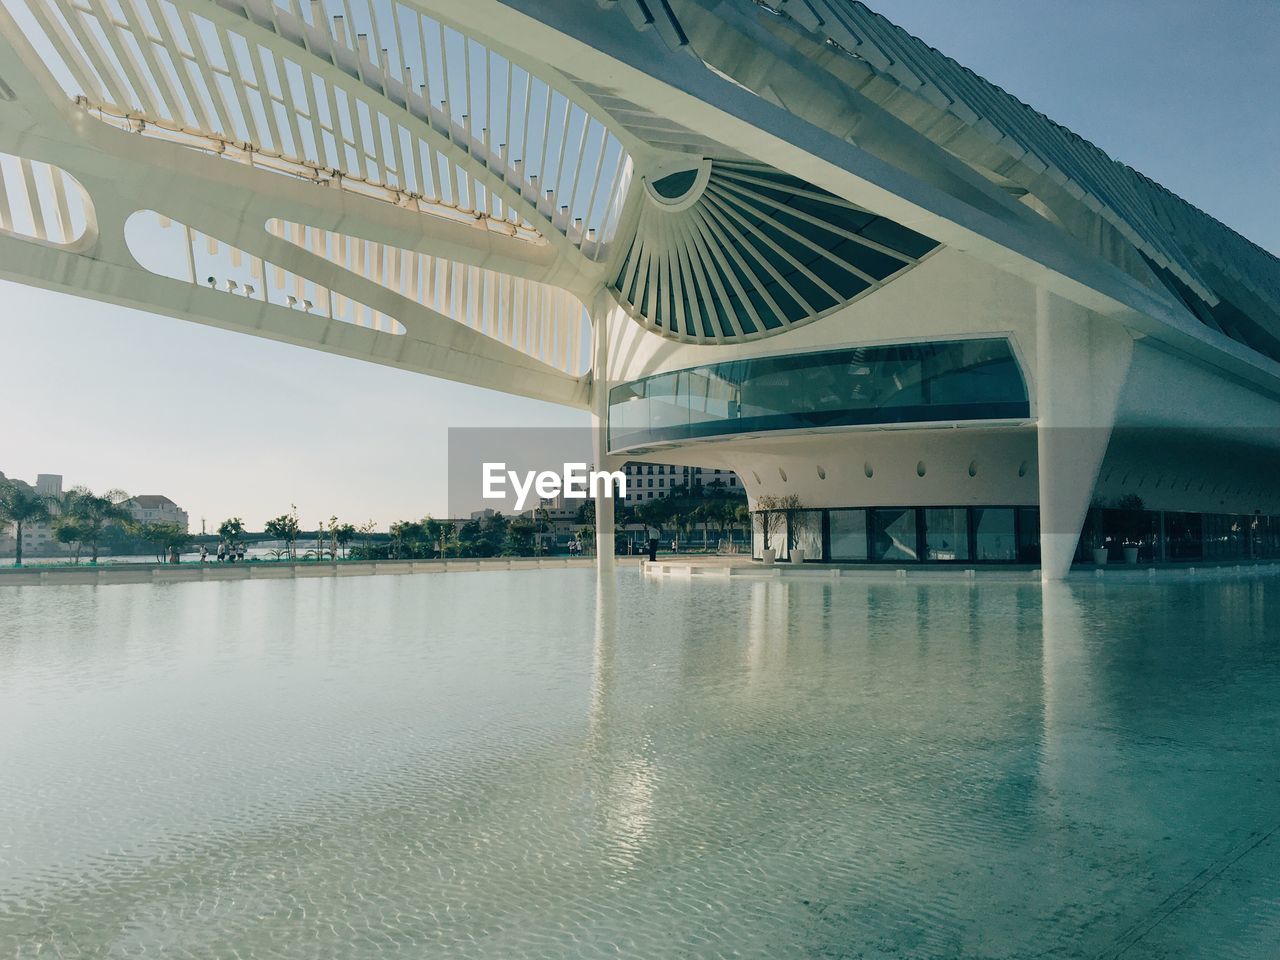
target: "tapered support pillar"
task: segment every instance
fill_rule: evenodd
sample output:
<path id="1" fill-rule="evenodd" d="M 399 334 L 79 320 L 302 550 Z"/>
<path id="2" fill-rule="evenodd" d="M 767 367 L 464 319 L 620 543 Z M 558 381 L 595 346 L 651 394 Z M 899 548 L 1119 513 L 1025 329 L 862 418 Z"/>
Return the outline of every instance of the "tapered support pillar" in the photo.
<path id="1" fill-rule="evenodd" d="M 608 455 L 608 400 L 609 384 L 608 353 L 611 307 L 602 296 L 593 309 L 593 351 L 591 401 L 594 463 L 597 470 L 614 470 L 614 459 Z M 614 497 L 598 496 L 595 501 L 597 569 L 602 574 L 612 575 L 615 565 L 615 543 L 614 528 L 615 522 Z"/>
<path id="2" fill-rule="evenodd" d="M 1047 582 L 1066 578 L 1113 429 L 1119 397 L 1132 359 L 1133 341 L 1124 328 L 1046 290 L 1037 291 L 1037 374 L 1036 378 L 1038 463 L 1042 579 Z"/>

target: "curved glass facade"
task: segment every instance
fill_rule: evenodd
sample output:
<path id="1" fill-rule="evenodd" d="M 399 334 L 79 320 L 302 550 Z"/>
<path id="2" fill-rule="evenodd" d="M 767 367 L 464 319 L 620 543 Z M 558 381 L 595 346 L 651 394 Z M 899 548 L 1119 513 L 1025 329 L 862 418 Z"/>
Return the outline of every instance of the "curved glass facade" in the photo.
<path id="1" fill-rule="evenodd" d="M 646 444 L 777 430 L 901 423 L 1028 418 L 1031 414 L 1027 388 L 1008 341 L 1002 338 L 963 340 L 867 347 L 730 361 L 665 373 L 613 387 L 609 396 L 609 447 L 615 451 Z"/>

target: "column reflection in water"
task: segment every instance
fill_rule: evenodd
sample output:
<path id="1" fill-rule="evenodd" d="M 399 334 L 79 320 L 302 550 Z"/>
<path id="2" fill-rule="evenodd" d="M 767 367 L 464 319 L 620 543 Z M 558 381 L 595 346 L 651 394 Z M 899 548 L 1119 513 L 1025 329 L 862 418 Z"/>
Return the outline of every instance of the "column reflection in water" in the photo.
<path id="1" fill-rule="evenodd" d="M 1082 931 L 1077 944 L 1082 954 L 1144 958 L 1194 956 L 1273 957 L 1280 938 L 1280 822 L 1271 788 L 1277 776 L 1277 675 L 1275 613 L 1263 603 L 1269 584 L 1262 581 L 1118 588 L 1078 584 L 1043 585 L 1043 718 L 1038 809 L 1043 822 L 1042 856 L 1057 867 L 1052 874 L 1061 903 L 1080 902 L 1074 883 L 1091 885 L 1095 901 L 1084 900 L 1102 921 Z"/>
<path id="2" fill-rule="evenodd" d="M 637 866 L 651 837 L 655 788 L 657 784 L 656 752 L 649 736 L 619 723 L 619 693 L 617 584 L 615 570 L 597 568 L 591 692 L 588 719 L 588 785 L 599 840 L 608 851 L 608 870 L 616 876 L 624 875 Z"/>
<path id="3" fill-rule="evenodd" d="M 794 624 L 789 618 L 791 610 L 791 583 L 778 579 L 753 582 L 750 586 L 749 615 L 747 626 L 747 676 L 752 687 L 762 683 L 777 682 L 784 666 Z"/>

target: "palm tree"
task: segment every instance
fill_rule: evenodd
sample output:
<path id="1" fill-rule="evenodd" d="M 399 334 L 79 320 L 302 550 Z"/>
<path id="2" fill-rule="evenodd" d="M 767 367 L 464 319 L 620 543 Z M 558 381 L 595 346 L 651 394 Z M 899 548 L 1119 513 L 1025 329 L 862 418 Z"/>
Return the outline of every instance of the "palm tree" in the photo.
<path id="1" fill-rule="evenodd" d="M 53 523 L 54 534 L 56 540 L 73 550 L 73 563 L 78 565 L 82 542 L 84 538 L 83 532 L 73 519 L 63 516 L 58 516 Z"/>
<path id="2" fill-rule="evenodd" d="M 543 534 L 547 531 L 550 526 L 550 515 L 548 510 L 543 506 L 539 506 L 533 510 L 533 516 L 535 527 L 535 551 L 537 555 L 541 555 L 543 551 Z"/>
<path id="3" fill-rule="evenodd" d="M 0 519 L 15 524 L 16 543 L 15 566 L 22 566 L 23 530 L 25 524 L 43 522 L 49 520 L 51 515 L 48 499 L 25 487 L 12 482 L 2 482 L 0 486 Z"/>
<path id="4" fill-rule="evenodd" d="M 118 523 L 128 523 L 134 516 L 122 505 L 127 496 L 122 491 L 114 490 L 101 495 L 95 495 L 87 487 L 79 486 L 68 491 L 63 498 L 62 512 L 79 527 L 85 543 L 91 547 L 91 563 L 96 564 L 98 559 L 99 544 L 108 526 Z"/>
<path id="5" fill-rule="evenodd" d="M 335 525 L 331 523 L 331 532 L 336 543 L 341 548 L 342 558 L 346 559 L 348 546 L 353 540 L 357 532 L 356 527 L 349 523 L 343 523 Z"/>

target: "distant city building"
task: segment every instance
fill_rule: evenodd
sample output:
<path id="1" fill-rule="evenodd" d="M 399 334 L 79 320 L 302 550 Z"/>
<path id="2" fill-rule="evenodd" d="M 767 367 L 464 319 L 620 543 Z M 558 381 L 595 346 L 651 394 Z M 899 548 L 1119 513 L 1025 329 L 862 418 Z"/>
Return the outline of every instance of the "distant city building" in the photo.
<path id="1" fill-rule="evenodd" d="M 64 549 L 53 536 L 52 522 L 44 522 L 23 524 L 23 551 L 25 555 L 35 556 L 57 552 Z M 38 474 L 35 486 L 15 478 L 7 478 L 0 472 L 0 482 L 11 482 L 28 491 L 55 499 L 62 495 L 62 475 Z M 0 524 L 0 552 L 7 555 L 16 552 L 16 525 L 11 523 Z M 57 513 L 57 505 L 51 503 L 51 512 Z"/>
<path id="2" fill-rule="evenodd" d="M 733 470 L 664 464 L 636 461 L 628 461 L 623 468 L 627 478 L 627 495 L 624 502 L 628 506 L 634 506 L 644 501 L 664 498 L 679 488 L 709 487 L 717 484 L 732 492 L 742 492 L 742 486 Z"/>
<path id="3" fill-rule="evenodd" d="M 124 501 L 122 505 L 137 521 L 155 523 L 161 522 L 177 524 L 184 532 L 188 532 L 189 520 L 188 513 L 168 497 L 161 495 L 139 495 Z"/>
<path id="4" fill-rule="evenodd" d="M 35 487 L 36 493 L 42 496 L 54 498 L 61 498 L 63 491 L 63 475 L 45 474 L 38 474 Z"/>

